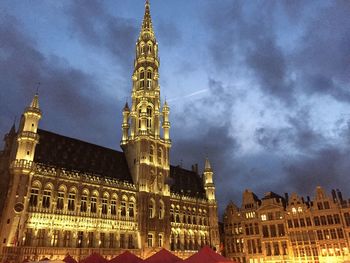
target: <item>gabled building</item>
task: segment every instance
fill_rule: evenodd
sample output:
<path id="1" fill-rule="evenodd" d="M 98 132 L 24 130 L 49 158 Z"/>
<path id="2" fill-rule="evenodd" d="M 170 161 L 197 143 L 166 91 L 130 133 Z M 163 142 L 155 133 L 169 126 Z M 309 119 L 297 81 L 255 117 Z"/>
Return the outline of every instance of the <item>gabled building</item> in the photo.
<path id="1" fill-rule="evenodd" d="M 243 193 L 242 207 L 238 207 L 232 202 L 227 206 L 224 216 L 224 250 L 227 257 L 242 263 L 293 262 L 311 262 L 315 263 L 322 262 L 326 263 L 333 262 L 345 262 L 350 260 L 349 248 L 350 244 L 350 202 L 343 199 L 341 192 L 333 189 L 331 197 L 327 195 L 322 187 L 317 187 L 314 199 L 300 197 L 296 193 L 292 193 L 290 197 L 287 193 L 283 197 L 270 191 L 260 200 L 255 194 L 248 190 Z"/>
<path id="2" fill-rule="evenodd" d="M 123 110 L 122 134 L 121 143 L 122 152 L 110 149 L 41 129 L 39 122 L 41 118 L 47 118 L 39 106 L 39 95 L 35 95 L 30 105 L 24 110 L 18 130 L 13 126 L 5 138 L 5 146 L 0 155 L 0 215 L 0 245 L 2 262 L 18 262 L 25 259 L 62 258 L 68 253 L 75 258 L 80 259 L 96 251 L 109 258 L 122 253 L 126 248 L 139 256 L 146 257 L 162 248 L 168 249 L 182 257 L 190 255 L 206 244 L 219 250 L 219 240 L 217 206 L 215 195 L 214 175 L 208 159 L 205 162 L 203 174 L 199 174 L 197 164 L 190 170 L 170 165 L 170 150 L 171 146 L 169 114 L 170 110 L 168 104 L 160 99 L 158 46 L 152 24 L 149 1 L 145 1 L 145 11 L 140 34 L 136 44 L 136 54 L 132 76 L 131 105 L 126 104 Z"/>

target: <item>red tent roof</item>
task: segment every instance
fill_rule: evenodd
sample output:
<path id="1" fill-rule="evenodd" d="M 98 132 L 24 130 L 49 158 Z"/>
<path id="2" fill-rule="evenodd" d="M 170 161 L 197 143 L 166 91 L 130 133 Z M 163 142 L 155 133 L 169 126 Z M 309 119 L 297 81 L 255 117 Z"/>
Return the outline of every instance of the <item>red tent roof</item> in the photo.
<path id="1" fill-rule="evenodd" d="M 77 262 L 73 257 L 68 254 L 69 255 L 65 255 L 67 256 L 63 259 L 64 262 L 69 263 L 77 263 Z"/>
<path id="2" fill-rule="evenodd" d="M 222 256 L 214 251 L 208 246 L 204 246 L 200 251 L 184 260 L 180 263 L 210 263 L 229 262 L 234 262 Z"/>
<path id="3" fill-rule="evenodd" d="M 143 261 L 142 259 L 133 254 L 128 251 L 125 252 L 117 256 L 109 261 L 107 262 L 110 263 L 139 263 Z"/>
<path id="4" fill-rule="evenodd" d="M 100 254 L 96 253 L 92 253 L 91 255 L 80 261 L 80 263 L 107 263 L 108 261 L 107 259 L 103 258 Z"/>
<path id="5" fill-rule="evenodd" d="M 177 262 L 182 261 L 182 259 L 172 254 L 172 253 L 165 249 L 163 249 L 151 256 L 145 260 L 143 261 L 146 263 L 173 263 Z"/>

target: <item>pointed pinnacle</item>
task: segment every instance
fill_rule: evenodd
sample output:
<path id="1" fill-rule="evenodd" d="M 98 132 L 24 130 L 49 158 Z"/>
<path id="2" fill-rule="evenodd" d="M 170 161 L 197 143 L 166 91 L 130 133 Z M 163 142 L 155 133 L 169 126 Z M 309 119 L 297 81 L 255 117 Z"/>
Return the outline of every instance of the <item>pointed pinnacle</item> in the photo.
<path id="1" fill-rule="evenodd" d="M 30 107 L 39 109 L 39 98 L 38 93 L 36 93 L 30 105 Z"/>

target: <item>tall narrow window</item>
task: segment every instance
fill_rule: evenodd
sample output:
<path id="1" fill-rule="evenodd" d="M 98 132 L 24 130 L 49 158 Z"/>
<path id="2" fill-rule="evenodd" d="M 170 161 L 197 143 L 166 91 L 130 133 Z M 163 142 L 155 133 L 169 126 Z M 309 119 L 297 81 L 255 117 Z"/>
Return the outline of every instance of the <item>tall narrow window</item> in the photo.
<path id="1" fill-rule="evenodd" d="M 39 190 L 37 189 L 33 189 L 35 188 L 31 189 L 31 193 L 30 197 L 29 204 L 31 207 L 36 207 L 38 203 L 38 198 Z"/>
<path id="2" fill-rule="evenodd" d="M 158 247 L 162 247 L 163 245 L 163 236 L 164 235 L 160 234 L 158 236 Z"/>
<path id="3" fill-rule="evenodd" d="M 54 230 L 53 232 L 51 245 L 54 247 L 60 246 L 59 245 L 59 230 Z"/>
<path id="4" fill-rule="evenodd" d="M 49 190 L 44 190 L 42 203 L 42 207 L 44 208 L 48 208 L 50 207 L 51 191 Z"/>
<path id="5" fill-rule="evenodd" d="M 85 195 L 84 194 L 81 198 L 81 204 L 80 211 L 82 212 L 86 212 L 87 210 L 87 196 Z"/>
<path id="6" fill-rule="evenodd" d="M 89 232 L 88 235 L 88 247 L 94 247 L 94 232 Z"/>
<path id="7" fill-rule="evenodd" d="M 126 201 L 123 200 L 121 203 L 121 216 L 126 216 Z"/>
<path id="8" fill-rule="evenodd" d="M 91 213 L 96 213 L 97 211 L 97 199 L 94 195 L 94 197 L 91 197 L 90 202 L 90 209 Z"/>
<path id="9" fill-rule="evenodd" d="M 83 231 L 79 231 L 78 234 L 77 243 L 77 247 L 81 248 L 83 245 L 83 240 L 84 234 L 83 236 Z"/>
<path id="10" fill-rule="evenodd" d="M 70 245 L 71 235 L 71 231 L 66 230 L 65 232 L 64 230 L 63 242 L 63 246 L 65 247 L 69 247 Z"/>
<path id="11" fill-rule="evenodd" d="M 152 125 L 152 107 L 148 106 L 147 109 L 147 119 L 146 123 L 147 125 L 147 129 L 151 129 Z"/>
<path id="12" fill-rule="evenodd" d="M 134 239 L 132 234 L 129 234 L 128 239 L 128 247 L 129 249 L 133 249 L 134 247 Z"/>
<path id="13" fill-rule="evenodd" d="M 149 90 L 152 86 L 152 72 L 153 71 L 149 70 L 147 72 L 147 87 Z"/>
<path id="14" fill-rule="evenodd" d="M 116 200 L 111 200 L 111 215 L 116 215 L 117 214 L 116 203 L 117 203 Z"/>
<path id="15" fill-rule="evenodd" d="M 102 201 L 102 214 L 107 214 L 108 210 L 107 208 L 108 202 L 106 198 L 103 198 Z"/>
<path id="16" fill-rule="evenodd" d="M 129 217 L 132 218 L 134 217 L 134 203 L 132 202 L 130 202 L 128 207 L 129 209 Z"/>
<path id="17" fill-rule="evenodd" d="M 57 208 L 58 210 L 62 210 L 64 207 L 64 196 L 65 196 L 64 192 L 58 192 L 57 201 Z"/>
<path id="18" fill-rule="evenodd" d="M 75 209 L 75 193 L 71 192 L 70 194 L 69 192 L 68 199 L 68 210 L 70 211 L 74 211 Z"/>
<path id="19" fill-rule="evenodd" d="M 153 247 L 153 234 L 148 234 L 148 247 Z"/>
<path id="20" fill-rule="evenodd" d="M 149 204 L 149 207 L 148 212 L 149 218 L 153 218 L 154 216 L 154 209 L 155 211 L 154 206 L 154 202 L 152 199 Z"/>
<path id="21" fill-rule="evenodd" d="M 163 219 L 164 217 L 164 206 L 163 202 L 160 202 L 159 204 L 158 217 L 159 219 Z"/>
<path id="22" fill-rule="evenodd" d="M 145 74 L 144 70 L 141 70 L 140 73 L 140 88 L 144 88 L 145 86 Z"/>

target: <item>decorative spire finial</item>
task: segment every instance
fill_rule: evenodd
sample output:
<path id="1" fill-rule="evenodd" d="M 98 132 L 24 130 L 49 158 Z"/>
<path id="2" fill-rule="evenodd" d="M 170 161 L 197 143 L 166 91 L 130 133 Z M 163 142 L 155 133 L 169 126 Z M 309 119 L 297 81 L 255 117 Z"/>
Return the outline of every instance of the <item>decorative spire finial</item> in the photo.
<path id="1" fill-rule="evenodd" d="M 144 36 L 150 35 L 149 36 L 149 37 L 154 38 L 154 33 L 153 29 L 151 16 L 150 13 L 150 5 L 149 0 L 146 0 L 145 5 L 145 11 L 143 20 L 142 25 L 140 36 L 140 38 Z"/>

